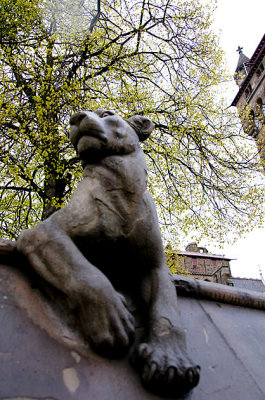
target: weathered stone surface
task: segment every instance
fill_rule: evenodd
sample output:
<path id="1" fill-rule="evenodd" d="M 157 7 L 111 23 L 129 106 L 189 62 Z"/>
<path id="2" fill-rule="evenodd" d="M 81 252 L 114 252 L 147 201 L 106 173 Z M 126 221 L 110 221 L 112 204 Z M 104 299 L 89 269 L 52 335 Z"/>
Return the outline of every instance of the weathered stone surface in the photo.
<path id="1" fill-rule="evenodd" d="M 187 296 L 221 302 L 231 304 L 237 305 L 250 308 L 255 308 L 265 310 L 265 294 L 252 291 L 245 289 L 237 288 L 233 288 L 229 286 L 214 283 L 195 279 L 186 277 L 187 276 L 174 275 L 174 280 L 178 293 Z"/>
<path id="2" fill-rule="evenodd" d="M 79 330 L 71 325 L 71 317 L 67 314 L 63 325 L 58 317 L 59 310 L 50 307 L 48 301 L 36 287 L 32 289 L 32 279 L 10 266 L 0 265 L 0 400 L 8 400 L 55 400 L 132 400 L 136 399 L 153 400 L 161 398 L 148 392 L 142 387 L 138 377 L 126 359 L 118 360 L 110 360 L 95 354 L 80 335 Z M 264 311 L 252 308 L 241 307 L 204 300 L 197 294 L 199 298 L 185 297 L 178 297 L 189 350 L 202 367 L 200 385 L 184 398 L 190 400 L 251 400 L 264 400 L 265 396 L 264 370 L 265 366 L 265 318 Z"/>
<path id="3" fill-rule="evenodd" d="M 167 267 L 155 206 L 152 198 L 147 189 L 147 167 L 144 153 L 139 142 L 146 140 L 155 126 L 149 119 L 140 115 L 135 115 L 126 120 L 110 110 L 87 111 L 76 112 L 70 119 L 70 138 L 82 162 L 84 169 L 83 179 L 78 185 L 69 202 L 33 228 L 23 231 L 16 242 L 16 250 L 25 257 L 35 273 L 44 280 L 44 285 L 50 294 L 49 306 L 56 311 L 55 315 L 65 323 L 65 314 L 71 316 L 68 325 L 77 326 L 96 352 L 109 358 L 118 358 L 131 352 L 131 361 L 145 387 L 150 391 L 167 396 L 186 393 L 198 384 L 200 367 L 186 351 L 185 335 L 179 314 L 176 293 L 170 272 Z"/>

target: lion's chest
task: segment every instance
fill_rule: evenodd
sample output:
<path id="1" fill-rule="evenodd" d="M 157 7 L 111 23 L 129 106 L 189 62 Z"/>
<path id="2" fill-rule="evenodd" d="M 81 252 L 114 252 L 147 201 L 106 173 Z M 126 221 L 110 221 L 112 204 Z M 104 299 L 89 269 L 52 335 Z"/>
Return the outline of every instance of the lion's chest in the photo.
<path id="1" fill-rule="evenodd" d="M 119 164 L 119 169 L 104 168 L 100 167 L 96 170 L 91 170 L 85 174 L 84 180 L 80 183 L 72 200 L 71 204 L 71 208 L 75 215 L 73 219 L 75 223 L 71 233 L 74 236 L 82 237 L 92 240 L 96 240 L 115 241 L 120 238 L 128 237 L 135 228 L 138 220 L 143 218 L 146 214 L 145 209 L 146 205 L 144 198 L 146 191 L 146 183 L 143 175 L 138 175 L 127 169 L 124 174 Z"/>

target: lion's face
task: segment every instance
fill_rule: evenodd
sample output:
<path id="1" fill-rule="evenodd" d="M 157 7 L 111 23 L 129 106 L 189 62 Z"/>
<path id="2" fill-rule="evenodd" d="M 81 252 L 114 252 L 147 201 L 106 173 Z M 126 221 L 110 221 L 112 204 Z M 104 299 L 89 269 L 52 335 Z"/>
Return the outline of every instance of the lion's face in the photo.
<path id="1" fill-rule="evenodd" d="M 110 155 L 120 155 L 132 153 L 139 148 L 139 141 L 143 141 L 147 139 L 154 128 L 154 124 L 148 118 L 138 115 L 133 116 L 127 120 L 122 118 L 114 112 L 109 110 L 99 110 L 92 112 L 79 111 L 70 118 L 70 139 L 81 159 L 87 162 L 92 162 Z"/>
<path id="2" fill-rule="evenodd" d="M 106 110 L 98 110 L 94 112 L 86 112 L 82 111 L 73 115 L 70 120 L 70 139 L 81 159 L 89 161 L 90 158 L 92 160 L 105 157 L 109 155 L 126 154 L 133 152 L 139 147 L 139 138 L 134 128 L 123 119 L 112 111 Z"/>

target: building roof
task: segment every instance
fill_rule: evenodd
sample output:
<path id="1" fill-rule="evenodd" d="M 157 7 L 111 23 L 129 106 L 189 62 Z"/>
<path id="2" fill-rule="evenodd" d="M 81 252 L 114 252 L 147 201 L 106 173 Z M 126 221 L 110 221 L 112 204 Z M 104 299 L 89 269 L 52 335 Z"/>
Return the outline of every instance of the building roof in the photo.
<path id="1" fill-rule="evenodd" d="M 179 255 L 184 256 L 199 257 L 203 258 L 220 259 L 227 260 L 229 261 L 234 259 L 227 257 L 226 257 L 222 255 L 217 255 L 209 253 L 192 252 L 186 251 L 177 251 L 176 253 Z"/>
<path id="2" fill-rule="evenodd" d="M 256 49 L 251 58 L 248 62 L 248 66 L 249 70 L 248 74 L 242 83 L 239 90 L 232 103 L 231 106 L 236 106 L 241 96 L 252 77 L 254 73 L 257 66 L 258 66 L 261 59 L 265 53 L 265 33 Z"/>
<path id="3" fill-rule="evenodd" d="M 238 288 L 250 290 L 258 292 L 265 293 L 265 286 L 262 281 L 263 280 L 257 279 L 255 279 L 232 277 L 230 280 L 235 288 Z"/>

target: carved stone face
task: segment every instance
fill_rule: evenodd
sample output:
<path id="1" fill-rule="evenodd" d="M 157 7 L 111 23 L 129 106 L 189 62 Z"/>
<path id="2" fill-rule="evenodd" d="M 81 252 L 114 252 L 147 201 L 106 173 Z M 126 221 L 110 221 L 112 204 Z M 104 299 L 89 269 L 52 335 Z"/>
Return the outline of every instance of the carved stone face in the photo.
<path id="1" fill-rule="evenodd" d="M 70 119 L 70 139 L 81 159 L 90 162 L 111 155 L 128 154 L 136 150 L 139 146 L 139 141 L 144 140 L 149 136 L 155 125 L 147 118 L 140 116 L 134 116 L 126 120 L 117 115 L 115 112 L 108 110 L 98 110 L 93 112 L 89 112 L 81 111 L 74 114 Z"/>
<path id="2" fill-rule="evenodd" d="M 127 154 L 134 151 L 139 144 L 139 139 L 137 134 L 133 128 L 127 122 L 112 111 L 106 110 L 99 110 L 95 112 L 86 112 L 82 111 L 73 115 L 70 120 L 70 139 L 81 159 L 94 158 L 102 158 L 108 155 L 123 154 Z"/>

